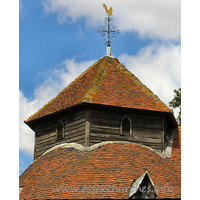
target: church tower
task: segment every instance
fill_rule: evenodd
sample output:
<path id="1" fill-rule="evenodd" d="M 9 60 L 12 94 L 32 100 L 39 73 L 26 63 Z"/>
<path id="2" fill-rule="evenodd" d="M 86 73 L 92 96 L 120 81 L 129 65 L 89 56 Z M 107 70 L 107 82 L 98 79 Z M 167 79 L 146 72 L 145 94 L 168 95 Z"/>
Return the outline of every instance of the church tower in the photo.
<path id="1" fill-rule="evenodd" d="M 91 66 L 70 84 L 53 99 L 46 104 L 37 112 L 28 118 L 25 122 L 35 133 L 35 140 L 34 159 L 36 159 L 49 149 L 56 145 L 64 143 L 77 143 L 88 147 L 104 141 L 125 141 L 132 142 L 148 146 L 163 154 L 170 147 L 173 137 L 174 131 L 177 126 L 174 116 L 171 110 L 148 88 L 134 75 L 130 72 L 120 63 L 118 59 L 108 56 L 101 58 Z"/>
<path id="2" fill-rule="evenodd" d="M 19 181 L 20 199 L 41 199 L 101 198 L 127 198 L 131 199 L 160 198 L 180 198 L 181 188 L 181 147 L 180 142 L 181 134 L 172 111 L 158 97 L 121 63 L 117 58 L 111 56 L 112 36 L 119 32 L 115 27 L 112 31 L 110 26 L 113 21 L 111 17 L 112 13 L 112 7 L 108 10 L 105 4 L 102 4 L 109 16 L 104 20 L 108 28 L 103 27 L 100 32 L 103 36 L 107 36 L 105 40 L 106 47 L 106 56 L 99 59 L 66 87 L 54 98 L 26 120 L 24 122 L 35 132 L 34 161 L 20 177 Z M 164 192 L 165 188 L 168 188 L 168 193 Z M 161 186 L 161 190 L 156 186 Z"/>
<path id="3" fill-rule="evenodd" d="M 108 16 L 104 21 L 107 26 L 102 26 L 102 30 L 97 31 L 105 38 L 104 42 L 107 46 L 105 57 L 101 58 L 97 61 L 59 93 L 56 97 L 51 100 L 37 112 L 24 121 L 35 133 L 34 160 L 41 156 L 45 152 L 49 149 L 57 145 L 65 143 L 77 143 L 87 147 L 105 141 L 125 141 L 132 142 L 148 146 L 152 148 L 159 153 L 163 153 L 170 157 L 175 128 L 178 126 L 171 110 L 148 88 L 134 75 L 127 70 L 125 66 L 121 64 L 117 58 L 111 57 L 111 46 L 113 43 L 113 38 L 119 31 L 115 25 L 111 30 L 111 24 L 113 23 L 112 12 L 112 7 L 108 10 L 105 4 L 102 4 Z"/>
<path id="4" fill-rule="evenodd" d="M 105 38 L 104 42 L 107 46 L 105 57 L 101 58 L 97 61 L 59 93 L 56 97 L 51 100 L 37 112 L 24 121 L 35 133 L 34 160 L 36 159 L 49 149 L 57 145 L 65 143 L 77 143 L 87 147 L 105 141 L 125 141 L 132 142 L 148 146 L 152 148 L 159 153 L 163 153 L 170 157 L 174 133 L 177 123 L 171 110 L 148 88 L 134 75 L 127 70 L 125 66 L 121 64 L 117 58 L 111 57 L 111 46 L 113 43 L 113 38 L 119 31 L 115 25 L 111 30 L 111 26 L 114 20 L 111 18 L 113 10 L 111 6 L 109 11 L 104 3 L 103 7 L 108 15 L 104 21 L 107 26 L 102 26 L 102 30 L 97 31 Z"/>

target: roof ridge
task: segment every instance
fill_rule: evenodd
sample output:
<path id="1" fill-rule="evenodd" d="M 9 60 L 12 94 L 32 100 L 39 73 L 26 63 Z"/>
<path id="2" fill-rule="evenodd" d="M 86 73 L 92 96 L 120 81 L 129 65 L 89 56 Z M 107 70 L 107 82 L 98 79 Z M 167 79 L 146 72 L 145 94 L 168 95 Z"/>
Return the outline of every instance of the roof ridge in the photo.
<path id="1" fill-rule="evenodd" d="M 27 123 L 38 118 L 63 110 L 71 106 L 80 104 L 84 102 L 102 104 L 110 105 L 126 107 L 141 109 L 154 110 L 164 112 L 172 113 L 172 110 L 165 104 L 146 86 L 133 74 L 123 65 L 119 61 L 117 58 L 105 56 L 98 60 L 88 68 L 67 86 L 53 98 L 41 108 L 27 119 L 23 122 Z M 121 91 L 115 87 L 111 87 L 111 92 L 115 90 L 117 95 L 121 98 L 122 96 L 122 104 L 120 104 L 118 100 L 112 100 L 115 98 L 106 94 L 105 90 L 108 89 L 104 82 L 105 79 L 106 84 L 110 85 L 109 81 L 113 81 L 117 83 L 115 84 L 120 84 L 119 81 L 120 80 L 116 81 L 117 77 L 111 76 L 109 75 L 110 69 L 112 66 L 114 71 L 110 73 L 121 72 L 119 73 L 123 76 L 119 78 L 130 79 L 130 85 L 138 87 L 138 91 L 137 94 L 133 93 L 129 93 L 130 97 L 126 95 L 122 94 L 122 91 Z M 137 97 L 143 101 L 144 101 L 142 105 L 141 102 L 134 100 L 135 105 L 131 103 L 133 98 Z M 144 94 L 148 100 L 143 100 Z M 120 89 L 129 89 L 125 86 Z M 85 86 L 80 90 L 82 84 Z M 108 76 L 107 83 L 105 77 Z M 127 99 L 124 99 L 125 95 Z M 127 100 L 128 98 L 128 104 L 126 100 Z M 104 87 L 102 90 L 102 86 Z"/>
<path id="2" fill-rule="evenodd" d="M 97 92 L 100 87 L 101 83 L 101 81 L 103 77 L 106 72 L 106 69 L 109 67 L 104 64 L 98 66 L 98 64 L 104 59 L 106 58 L 104 56 L 101 61 L 100 59 L 99 62 L 94 66 L 97 66 L 99 67 L 92 80 L 88 88 L 83 96 L 82 100 L 81 98 L 81 103 L 85 102 L 90 103 L 92 102 L 92 99 Z"/>
<path id="3" fill-rule="evenodd" d="M 70 83 L 61 91 L 53 98 L 49 101 L 41 108 L 27 119 L 23 121 L 25 122 L 29 121 L 31 118 L 38 114 L 38 113 L 49 105 L 55 100 L 62 94 L 72 85 L 73 85 L 73 83 L 80 79 L 89 71 L 98 63 L 100 62 L 102 58 L 99 59 L 93 64 L 82 73 Z"/>
<path id="4" fill-rule="evenodd" d="M 166 107 L 170 111 L 168 112 L 172 112 L 172 111 L 164 102 L 160 100 L 160 98 L 156 95 L 144 84 L 140 81 L 138 77 L 137 77 L 132 73 L 123 65 L 120 63 L 118 59 L 116 60 L 114 60 L 114 61 L 119 69 L 127 75 L 135 84 L 141 88 L 143 92 L 149 96 L 156 104 L 157 106 L 159 103 L 159 106 Z"/>

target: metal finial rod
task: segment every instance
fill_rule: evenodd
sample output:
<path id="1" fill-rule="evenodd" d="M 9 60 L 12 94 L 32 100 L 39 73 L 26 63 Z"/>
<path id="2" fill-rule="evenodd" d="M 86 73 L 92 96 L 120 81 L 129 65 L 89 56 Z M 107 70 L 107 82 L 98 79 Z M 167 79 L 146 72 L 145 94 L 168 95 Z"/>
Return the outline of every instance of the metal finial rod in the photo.
<path id="1" fill-rule="evenodd" d="M 146 164 L 144 169 L 143 167 L 143 170 L 148 171 L 147 167 L 146 169 Z"/>
<path id="2" fill-rule="evenodd" d="M 120 34 L 119 33 L 119 31 L 116 26 L 113 26 L 113 30 L 111 30 L 111 26 L 114 21 L 115 20 L 111 17 L 110 16 L 112 15 L 112 11 L 113 11 L 112 7 L 108 10 L 105 4 L 103 4 L 103 6 L 105 9 L 108 15 L 109 16 L 105 18 L 104 21 L 106 25 L 107 26 L 103 25 L 102 28 L 102 30 L 99 30 L 97 31 L 99 34 L 100 32 L 103 37 L 107 36 L 104 41 L 104 44 L 107 45 L 107 51 L 109 51 L 110 53 L 108 54 L 112 55 L 111 54 L 110 46 L 114 43 L 113 39 L 111 38 L 116 36 L 116 33 Z"/>
<path id="3" fill-rule="evenodd" d="M 110 46 L 110 15 L 108 15 L 108 45 L 106 46 Z"/>

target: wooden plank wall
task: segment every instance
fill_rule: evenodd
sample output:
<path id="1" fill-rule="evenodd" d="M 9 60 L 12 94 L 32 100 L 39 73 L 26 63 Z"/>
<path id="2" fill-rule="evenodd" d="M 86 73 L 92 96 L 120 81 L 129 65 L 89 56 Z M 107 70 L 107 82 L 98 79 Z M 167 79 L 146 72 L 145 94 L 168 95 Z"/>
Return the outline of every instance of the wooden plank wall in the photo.
<path id="1" fill-rule="evenodd" d="M 80 144 L 85 145 L 85 128 L 86 112 L 84 111 L 77 111 L 77 112 L 69 114 L 62 114 L 61 116 L 53 117 L 52 118 L 45 121 L 41 121 L 36 127 L 35 149 L 34 154 L 34 159 L 36 159 L 46 151 L 56 145 L 67 142 L 68 143 L 74 142 Z M 62 120 L 64 123 L 64 127 L 65 135 L 64 139 L 60 140 L 56 140 L 56 127 L 59 120 Z"/>
<path id="2" fill-rule="evenodd" d="M 161 138 L 163 130 L 162 123 L 162 117 L 153 115 L 128 113 L 104 111 L 94 110 L 90 110 L 90 146 L 97 143 L 104 141 L 128 141 L 149 146 L 153 148 L 158 151 L 161 151 L 162 144 L 161 143 Z M 132 135 L 129 136 L 125 135 L 120 135 L 120 126 L 121 120 L 126 114 L 132 122 Z"/>
<path id="3" fill-rule="evenodd" d="M 170 128 L 167 124 L 165 119 L 164 121 L 164 147 L 165 149 L 168 145 L 168 138 L 170 138 L 173 133 L 173 130 L 175 129 Z"/>
<path id="4" fill-rule="evenodd" d="M 89 130 L 89 146 L 104 141 L 128 141 L 149 146 L 153 148 L 158 151 L 161 151 L 162 145 L 162 141 L 163 125 L 162 123 L 163 117 L 145 113 L 121 112 L 117 111 L 105 110 L 90 109 L 90 111 L 78 111 L 69 113 L 65 113 L 47 120 L 38 122 L 35 130 L 36 134 L 35 143 L 34 159 L 36 159 L 46 151 L 54 146 L 65 142 L 69 143 L 73 142 L 81 144 L 85 146 L 85 142 L 86 114 L 87 113 L 87 118 L 90 122 Z M 121 120 L 126 114 L 132 122 L 132 135 L 120 135 L 120 126 Z M 63 120 L 65 128 L 65 138 L 62 140 L 56 140 L 56 127 L 59 120 Z M 167 134 L 167 127 L 165 124 L 165 134 Z"/>

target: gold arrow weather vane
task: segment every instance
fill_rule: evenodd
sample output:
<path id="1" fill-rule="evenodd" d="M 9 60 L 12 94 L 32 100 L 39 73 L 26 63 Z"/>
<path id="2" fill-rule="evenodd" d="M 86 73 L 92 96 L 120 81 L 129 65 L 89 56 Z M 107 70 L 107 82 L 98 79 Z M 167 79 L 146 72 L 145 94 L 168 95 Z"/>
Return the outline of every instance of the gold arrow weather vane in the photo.
<path id="1" fill-rule="evenodd" d="M 103 7 L 108 15 L 112 16 L 113 9 L 112 8 L 111 6 L 109 10 L 108 10 L 106 5 L 104 4 L 103 3 Z"/>

